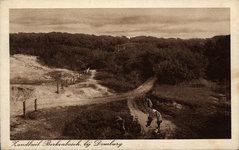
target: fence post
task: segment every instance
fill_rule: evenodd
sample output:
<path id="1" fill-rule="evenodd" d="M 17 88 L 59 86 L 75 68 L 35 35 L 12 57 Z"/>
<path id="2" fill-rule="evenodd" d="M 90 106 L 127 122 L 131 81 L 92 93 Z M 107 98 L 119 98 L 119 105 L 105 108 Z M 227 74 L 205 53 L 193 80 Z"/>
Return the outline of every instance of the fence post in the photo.
<path id="1" fill-rule="evenodd" d="M 23 116 L 25 119 L 26 114 L 26 110 L 25 101 L 23 103 Z"/>
<path id="2" fill-rule="evenodd" d="M 66 79 L 66 87 L 68 87 L 68 79 Z"/>
<path id="3" fill-rule="evenodd" d="M 37 110 L 37 99 L 35 99 L 35 105 L 34 106 L 36 112 Z"/>
<path id="4" fill-rule="evenodd" d="M 63 89 L 63 81 L 61 79 L 61 89 Z"/>
<path id="5" fill-rule="evenodd" d="M 57 81 L 57 92 L 56 92 L 58 95 L 59 91 L 59 86 Z"/>

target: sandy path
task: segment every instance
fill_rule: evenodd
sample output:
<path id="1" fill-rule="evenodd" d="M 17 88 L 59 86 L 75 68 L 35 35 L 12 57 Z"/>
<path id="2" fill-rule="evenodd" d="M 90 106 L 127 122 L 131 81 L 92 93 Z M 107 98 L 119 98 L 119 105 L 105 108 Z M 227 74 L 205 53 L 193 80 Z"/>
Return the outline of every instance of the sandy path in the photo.
<path id="1" fill-rule="evenodd" d="M 148 119 L 148 114 L 145 113 L 138 109 L 134 101 L 134 97 L 128 99 L 128 106 L 130 110 L 131 114 L 134 118 L 135 121 L 137 119 L 139 124 L 141 125 L 141 134 L 146 138 L 150 136 L 150 134 L 152 134 L 157 127 L 157 121 L 155 117 L 154 118 L 150 126 L 148 127 L 146 127 L 146 123 Z M 172 138 L 174 130 L 176 129 L 176 127 L 170 120 L 164 119 L 160 126 L 160 132 L 164 134 L 164 138 L 167 139 L 168 139 Z M 136 93 L 144 93 L 150 90 L 157 79 L 157 78 L 154 77 L 149 79 L 135 90 L 133 91 Z"/>
<path id="2" fill-rule="evenodd" d="M 115 95 L 111 93 L 107 92 L 107 88 L 100 85 L 93 78 L 95 74 L 95 71 L 91 71 L 93 72 L 90 78 L 85 82 L 83 82 L 71 85 L 68 87 L 64 87 L 64 89 L 59 91 L 59 94 L 56 93 L 56 86 L 51 86 L 43 84 L 38 86 L 35 86 L 34 89 L 35 93 L 30 96 L 26 102 L 26 111 L 33 111 L 34 109 L 34 100 L 37 99 L 37 108 L 40 109 L 44 108 L 61 107 L 79 105 L 85 105 L 103 103 L 120 100 L 127 99 L 131 99 L 137 96 L 145 94 L 148 90 L 150 90 L 156 80 L 155 76 L 149 79 L 145 82 L 145 83 L 140 86 L 142 87 L 129 92 L 121 94 L 117 94 Z M 23 105 L 21 101 L 16 103 L 15 104 L 12 100 L 11 103 L 11 115 L 22 115 L 22 113 Z M 86 86 L 91 84 L 94 85 L 95 90 L 91 87 Z M 81 88 L 77 88 L 82 84 L 87 87 Z M 102 91 L 104 91 L 106 95 L 102 95 Z"/>
<path id="3" fill-rule="evenodd" d="M 139 110 L 135 104 L 133 99 L 128 99 L 128 104 L 131 114 L 134 118 L 135 121 L 137 119 L 139 124 L 141 125 L 141 134 L 142 134 L 144 138 L 150 137 L 150 133 L 151 135 L 157 128 L 157 121 L 155 117 L 154 118 L 152 122 L 149 127 L 146 127 L 146 123 L 148 119 L 148 114 L 145 113 Z M 163 133 L 165 139 L 169 139 L 173 138 L 173 134 L 176 127 L 171 121 L 164 118 L 163 117 L 163 121 L 160 126 L 160 132 Z"/>

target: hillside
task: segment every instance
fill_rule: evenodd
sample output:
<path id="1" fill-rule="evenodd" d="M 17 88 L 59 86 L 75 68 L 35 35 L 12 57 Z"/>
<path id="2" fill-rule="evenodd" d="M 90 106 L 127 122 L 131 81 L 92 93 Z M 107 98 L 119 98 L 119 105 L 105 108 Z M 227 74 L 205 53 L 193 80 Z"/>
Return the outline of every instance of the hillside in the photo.
<path id="1" fill-rule="evenodd" d="M 77 84 L 70 84 L 66 87 L 61 88 L 61 82 L 72 79 L 73 77 L 77 78 L 78 72 L 72 71 L 65 69 L 55 68 L 51 68 L 42 65 L 38 63 L 35 56 L 29 56 L 17 54 L 10 57 L 10 75 L 11 89 L 10 93 L 11 97 L 11 115 L 18 114 L 22 114 L 22 102 L 26 100 L 27 111 L 31 111 L 35 108 L 33 106 L 35 98 L 36 100 L 37 98 L 38 108 L 47 108 L 53 106 L 65 106 L 70 105 L 72 101 L 78 101 L 80 104 L 84 99 L 95 97 L 105 96 L 113 94 L 107 90 L 107 88 L 100 85 L 93 78 L 95 74 L 95 70 L 91 70 L 91 75 L 85 74 L 76 82 Z M 59 94 L 56 93 L 57 89 L 57 83 L 59 83 Z"/>

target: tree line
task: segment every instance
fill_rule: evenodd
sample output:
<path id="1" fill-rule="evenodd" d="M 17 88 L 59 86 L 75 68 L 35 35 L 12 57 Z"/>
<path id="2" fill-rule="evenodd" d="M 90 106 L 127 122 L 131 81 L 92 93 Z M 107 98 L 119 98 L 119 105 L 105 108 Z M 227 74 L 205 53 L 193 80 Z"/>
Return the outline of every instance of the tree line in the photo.
<path id="1" fill-rule="evenodd" d="M 25 54 L 37 56 L 40 62 L 45 65 L 56 67 L 65 68 L 77 71 L 89 68 L 101 70 L 97 76 L 98 79 L 105 80 L 105 83 L 117 88 L 118 84 L 123 84 L 130 89 L 134 88 L 150 77 L 156 75 L 158 78 L 160 83 L 171 84 L 176 84 L 194 79 L 205 78 L 212 80 L 230 80 L 230 35 L 216 36 L 211 38 L 203 39 L 196 38 L 190 39 L 169 38 L 169 39 L 146 36 L 141 36 L 130 38 L 124 36 L 118 37 L 108 36 L 104 35 L 100 36 L 83 34 L 75 34 L 55 32 L 49 33 L 20 33 L 10 34 L 10 54 Z M 126 88 L 121 90 L 128 90 Z"/>

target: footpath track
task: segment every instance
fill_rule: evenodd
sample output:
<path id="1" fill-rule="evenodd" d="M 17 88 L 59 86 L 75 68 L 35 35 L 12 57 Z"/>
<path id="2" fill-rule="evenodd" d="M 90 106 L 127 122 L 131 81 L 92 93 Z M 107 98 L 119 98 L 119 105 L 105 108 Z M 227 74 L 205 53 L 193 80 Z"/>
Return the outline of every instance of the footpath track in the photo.
<path id="1" fill-rule="evenodd" d="M 68 102 L 61 102 L 60 105 L 57 103 L 52 103 L 54 102 L 49 103 L 41 104 L 38 105 L 38 108 L 46 108 L 62 106 L 79 105 L 85 105 L 94 104 L 105 103 L 115 101 L 128 99 L 132 99 L 138 96 L 143 95 L 149 91 L 152 87 L 157 79 L 156 77 L 151 77 L 146 81 L 138 88 L 132 91 L 125 93 L 120 94 L 112 95 L 101 97 L 94 97 L 81 100 L 76 100 Z"/>
<path id="2" fill-rule="evenodd" d="M 54 93 L 52 94 L 56 96 L 51 98 L 53 99 L 51 100 L 42 100 L 44 96 L 48 99 L 47 95 L 42 94 L 41 96 L 42 98 L 41 99 L 37 101 L 37 109 L 42 109 L 58 107 L 75 106 L 85 105 L 96 104 L 106 103 L 114 101 L 124 100 L 127 99 L 129 100 L 134 98 L 138 96 L 144 95 L 146 93 L 152 88 L 154 84 L 157 79 L 156 77 L 152 77 L 147 80 L 141 85 L 136 89 L 126 93 L 110 95 L 97 97 L 93 97 L 95 96 L 93 94 L 92 97 L 81 98 L 77 98 L 75 95 L 71 94 L 72 95 L 71 98 L 65 99 L 66 100 L 58 99 L 57 100 L 57 96 L 61 97 L 61 93 L 59 94 Z M 12 106 L 11 107 L 11 116 L 14 115 L 22 115 L 22 103 L 19 103 Z M 33 111 L 34 109 L 33 105 L 34 106 L 33 102 L 27 102 L 27 107 L 26 105 L 27 111 Z M 93 77 L 92 79 L 89 80 L 93 80 Z"/>

